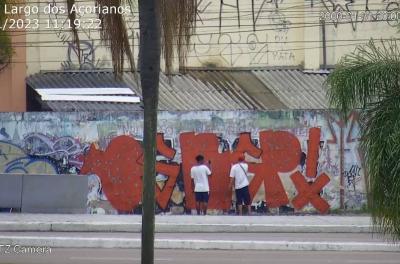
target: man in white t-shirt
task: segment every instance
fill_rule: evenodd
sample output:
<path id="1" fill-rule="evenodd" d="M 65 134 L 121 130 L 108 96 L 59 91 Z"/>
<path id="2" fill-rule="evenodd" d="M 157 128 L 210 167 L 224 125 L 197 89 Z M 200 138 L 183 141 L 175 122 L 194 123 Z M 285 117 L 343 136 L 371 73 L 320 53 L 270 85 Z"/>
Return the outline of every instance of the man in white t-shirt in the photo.
<path id="1" fill-rule="evenodd" d="M 248 186 L 249 186 L 249 182 L 247 178 L 248 168 L 248 164 L 244 163 L 245 157 L 243 154 L 238 157 L 238 163 L 234 164 L 231 168 L 230 175 L 231 181 L 230 179 L 229 189 L 232 189 L 233 184 L 235 188 L 236 198 L 236 204 L 239 211 L 239 215 L 243 215 L 243 204 L 247 206 L 247 213 L 250 214 L 251 212 L 251 201 Z"/>
<path id="2" fill-rule="evenodd" d="M 196 157 L 197 164 L 191 168 L 191 172 L 192 184 L 194 184 L 194 189 L 196 201 L 196 207 L 198 215 L 202 214 L 206 215 L 207 207 L 209 196 L 209 185 L 208 178 L 211 174 L 211 170 L 208 166 L 204 164 L 204 158 L 201 154 Z M 210 160 L 209 163 L 210 166 Z"/>

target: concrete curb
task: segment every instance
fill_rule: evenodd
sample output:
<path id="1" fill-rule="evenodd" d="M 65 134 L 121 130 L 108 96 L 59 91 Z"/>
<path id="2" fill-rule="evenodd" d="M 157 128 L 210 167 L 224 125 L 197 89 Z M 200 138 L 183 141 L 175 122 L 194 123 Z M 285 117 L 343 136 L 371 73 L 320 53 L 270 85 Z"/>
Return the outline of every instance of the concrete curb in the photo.
<path id="1" fill-rule="evenodd" d="M 207 249 L 230 250 L 266 250 L 299 251 L 360 251 L 383 252 L 400 252 L 400 245 L 385 243 L 340 242 L 334 242 L 318 241 L 312 242 L 290 241 L 241 241 L 219 240 L 194 240 L 172 239 L 155 239 L 155 248 L 162 249 Z M 12 236 L 0 236 L 0 243 L 4 245 L 12 245 L 59 248 L 140 248 L 141 244 L 140 239 L 117 238 L 99 238 L 55 237 Z"/>
<path id="2" fill-rule="evenodd" d="M 239 224 L 220 224 L 166 223 L 156 223 L 156 232 L 163 233 L 212 233 L 216 232 L 221 233 L 283 233 L 371 233 L 372 229 L 370 225 L 334 225 L 330 224 L 325 225 L 313 224 L 309 225 L 303 224 L 299 225 L 289 224 Z M 93 222 L 89 223 L 69 222 L 22 222 L 0 222 L 0 231 L 33 231 L 48 232 L 52 231 L 63 232 L 141 232 L 141 223 L 111 223 Z"/>

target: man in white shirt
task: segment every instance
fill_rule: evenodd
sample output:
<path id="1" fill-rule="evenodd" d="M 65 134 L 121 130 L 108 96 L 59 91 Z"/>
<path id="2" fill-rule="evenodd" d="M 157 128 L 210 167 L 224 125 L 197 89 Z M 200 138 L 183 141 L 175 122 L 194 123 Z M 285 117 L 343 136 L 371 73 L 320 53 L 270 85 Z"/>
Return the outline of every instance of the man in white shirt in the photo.
<path id="1" fill-rule="evenodd" d="M 197 164 L 191 168 L 191 172 L 192 184 L 194 184 L 194 189 L 196 201 L 196 207 L 198 215 L 202 214 L 206 215 L 207 207 L 209 196 L 209 185 L 208 178 L 211 174 L 210 168 L 204 164 L 204 158 L 201 154 L 196 157 Z M 209 163 L 210 165 L 210 160 Z"/>
<path id="2" fill-rule="evenodd" d="M 251 201 L 248 186 L 249 186 L 249 182 L 247 178 L 248 168 L 248 164 L 244 163 L 245 157 L 243 154 L 238 157 L 238 163 L 234 164 L 231 168 L 230 175 L 231 181 L 230 179 L 229 189 L 232 189 L 233 184 L 235 188 L 236 198 L 236 204 L 239 211 L 239 215 L 243 215 L 243 204 L 247 206 L 247 212 L 250 216 L 251 210 Z"/>

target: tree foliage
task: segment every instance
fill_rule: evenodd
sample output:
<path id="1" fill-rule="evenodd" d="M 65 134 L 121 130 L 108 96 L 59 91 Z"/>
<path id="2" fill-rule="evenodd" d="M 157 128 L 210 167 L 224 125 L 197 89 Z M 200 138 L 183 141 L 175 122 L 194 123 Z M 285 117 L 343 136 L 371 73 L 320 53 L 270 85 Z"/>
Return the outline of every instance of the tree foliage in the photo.
<path id="1" fill-rule="evenodd" d="M 161 0 L 160 7 L 161 5 L 161 26 L 162 33 L 161 43 L 165 66 L 165 70 L 167 73 L 171 73 L 174 59 L 174 54 L 178 59 L 178 63 L 183 68 L 186 64 L 187 55 L 191 37 L 195 31 L 197 1 L 193 0 Z"/>
<path id="2" fill-rule="evenodd" d="M 8 62 L 13 53 L 12 45 L 10 37 L 8 32 L 2 30 L 4 29 L 0 28 L 0 64 L 3 64 Z M 0 25 L 4 25 L 4 24 L 6 20 L 7 16 L 5 13 L 5 7 L 8 2 L 7 0 L 0 0 Z"/>
<path id="3" fill-rule="evenodd" d="M 173 63 L 176 61 L 182 69 L 185 67 L 191 37 L 195 31 L 197 0 L 160 0 L 160 6 L 161 47 L 164 60 L 164 68 L 167 73 L 172 73 Z M 101 21 L 100 38 L 110 48 L 113 67 L 115 73 L 120 74 L 124 69 L 124 62 L 127 57 L 132 73 L 136 68 L 135 61 L 125 21 L 124 15 L 120 14 L 98 14 Z M 94 0 L 96 5 L 112 7 L 113 6 L 118 7 L 122 5 L 130 5 L 132 11 L 138 8 L 137 0 Z M 79 29 L 71 22 L 72 28 L 73 40 L 79 50 Z M 73 21 L 76 16 L 74 12 L 70 12 L 71 8 L 76 2 L 76 0 L 67 0 L 69 19 Z"/>
<path id="4" fill-rule="evenodd" d="M 353 109 L 360 109 L 361 136 L 361 146 L 364 152 L 368 178 L 367 184 L 368 200 L 372 215 L 374 227 L 378 231 L 388 235 L 396 240 L 400 240 L 400 52 L 398 42 L 394 40 L 377 42 L 371 40 L 368 44 L 357 47 L 354 52 L 342 58 L 335 69 L 329 76 L 327 82 L 329 86 L 328 94 L 331 105 L 340 110 L 344 118 Z"/>

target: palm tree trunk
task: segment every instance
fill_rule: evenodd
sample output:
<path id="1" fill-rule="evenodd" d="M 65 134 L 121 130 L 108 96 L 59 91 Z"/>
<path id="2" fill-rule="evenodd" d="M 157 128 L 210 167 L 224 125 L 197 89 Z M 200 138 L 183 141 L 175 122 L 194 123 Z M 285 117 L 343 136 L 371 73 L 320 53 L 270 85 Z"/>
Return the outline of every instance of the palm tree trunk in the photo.
<path id="1" fill-rule="evenodd" d="M 158 104 L 158 92 L 159 84 L 161 44 L 160 39 L 160 17 L 159 0 L 139 0 L 140 45 L 140 72 L 144 109 L 144 171 L 142 201 L 142 239 L 141 264 L 150 264 L 154 263 L 154 237 L 155 215 L 155 179 L 156 173 L 155 169 L 156 155 L 157 112 Z"/>

